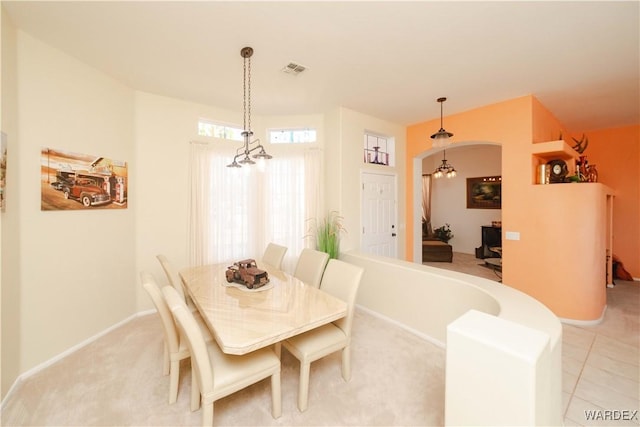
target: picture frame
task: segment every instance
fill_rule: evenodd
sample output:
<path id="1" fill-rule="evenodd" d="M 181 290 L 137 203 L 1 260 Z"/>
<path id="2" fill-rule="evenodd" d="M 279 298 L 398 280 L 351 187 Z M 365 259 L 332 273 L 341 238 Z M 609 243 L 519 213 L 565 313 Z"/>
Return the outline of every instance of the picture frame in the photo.
<path id="1" fill-rule="evenodd" d="M 488 176 L 484 177 L 467 178 L 467 209 L 501 209 L 501 176 Z"/>
<path id="2" fill-rule="evenodd" d="M 72 152 L 61 149 L 42 146 L 40 164 L 41 196 L 41 211 L 71 210 L 122 209 L 127 209 L 128 203 L 128 167 L 125 161 L 117 160 L 98 155 Z"/>

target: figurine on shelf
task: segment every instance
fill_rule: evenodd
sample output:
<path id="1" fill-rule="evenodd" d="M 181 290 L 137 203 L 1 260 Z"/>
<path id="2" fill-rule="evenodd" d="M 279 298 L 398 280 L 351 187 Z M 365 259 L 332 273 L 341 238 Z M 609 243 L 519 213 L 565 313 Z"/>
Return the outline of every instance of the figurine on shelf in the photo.
<path id="1" fill-rule="evenodd" d="M 593 164 L 588 166 L 587 181 L 593 183 L 599 182 L 598 181 L 598 172 L 595 164 Z"/>
<path id="2" fill-rule="evenodd" d="M 576 144 L 572 148 L 578 152 L 580 156 L 576 162 L 576 174 L 579 178 L 579 182 L 593 182 L 589 180 L 589 162 L 584 154 L 585 151 L 589 145 L 589 139 L 582 133 L 582 138 L 578 139 L 571 137 Z"/>
<path id="3" fill-rule="evenodd" d="M 579 178 L 579 182 L 587 182 L 588 180 L 588 171 L 589 167 L 588 162 L 586 156 L 580 156 L 578 161 L 576 163 L 576 174 Z"/>

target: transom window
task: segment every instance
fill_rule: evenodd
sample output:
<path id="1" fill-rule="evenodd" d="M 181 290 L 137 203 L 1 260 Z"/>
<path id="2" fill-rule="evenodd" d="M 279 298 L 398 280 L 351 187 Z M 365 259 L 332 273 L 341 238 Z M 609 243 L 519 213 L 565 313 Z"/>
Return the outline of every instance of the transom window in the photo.
<path id="1" fill-rule="evenodd" d="M 395 166 L 395 142 L 394 138 L 366 132 L 364 136 L 364 163 L 375 164 L 386 166 Z"/>
<path id="2" fill-rule="evenodd" d="M 269 143 L 311 143 L 317 141 L 317 133 L 315 129 L 271 129 L 269 132 Z"/>
<path id="3" fill-rule="evenodd" d="M 198 135 L 203 136 L 238 141 L 243 141 L 243 137 L 242 135 L 243 129 L 226 124 L 215 122 L 203 119 L 199 119 L 198 124 Z"/>

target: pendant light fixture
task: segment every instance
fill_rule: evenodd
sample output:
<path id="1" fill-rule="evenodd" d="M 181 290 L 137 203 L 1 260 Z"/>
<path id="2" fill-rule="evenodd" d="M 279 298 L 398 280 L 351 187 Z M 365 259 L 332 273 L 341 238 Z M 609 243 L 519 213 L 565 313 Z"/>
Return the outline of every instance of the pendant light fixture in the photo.
<path id="1" fill-rule="evenodd" d="M 259 139 L 250 142 L 253 133 L 251 130 L 251 57 L 253 54 L 253 49 L 250 47 L 245 47 L 241 49 L 241 55 L 244 59 L 243 72 L 243 129 L 242 134 L 244 141 L 243 146 L 238 149 L 232 163 L 226 166 L 229 167 L 240 168 L 242 164 L 252 165 L 256 163 L 250 156 L 251 153 L 259 149 L 260 151 L 252 156 L 254 159 L 272 159 L 271 155 L 267 154 L 264 148 L 260 143 Z"/>
<path id="2" fill-rule="evenodd" d="M 437 102 L 440 103 L 441 109 L 441 122 L 439 131 L 430 136 L 433 140 L 433 147 L 444 147 L 451 144 L 450 138 L 454 135 L 451 133 L 446 131 L 443 127 L 443 103 L 448 99 L 445 97 L 437 98 Z"/>
<path id="3" fill-rule="evenodd" d="M 433 174 L 433 178 L 440 178 L 444 176 L 448 178 L 454 178 L 457 174 L 455 168 L 451 165 L 447 163 L 446 156 L 446 149 L 443 152 L 443 157 L 442 164 L 437 167 Z"/>

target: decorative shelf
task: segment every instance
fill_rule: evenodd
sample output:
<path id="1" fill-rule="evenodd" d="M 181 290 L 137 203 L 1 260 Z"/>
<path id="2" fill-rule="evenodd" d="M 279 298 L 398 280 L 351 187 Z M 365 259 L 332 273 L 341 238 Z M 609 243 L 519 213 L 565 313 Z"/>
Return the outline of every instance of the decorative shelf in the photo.
<path id="1" fill-rule="evenodd" d="M 532 153 L 534 156 L 541 160 L 546 161 L 557 159 L 568 160 L 577 160 L 580 155 L 563 140 L 559 140 L 553 141 L 533 144 Z"/>

